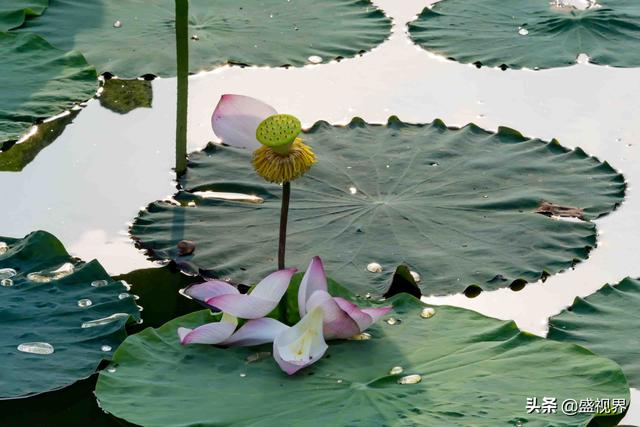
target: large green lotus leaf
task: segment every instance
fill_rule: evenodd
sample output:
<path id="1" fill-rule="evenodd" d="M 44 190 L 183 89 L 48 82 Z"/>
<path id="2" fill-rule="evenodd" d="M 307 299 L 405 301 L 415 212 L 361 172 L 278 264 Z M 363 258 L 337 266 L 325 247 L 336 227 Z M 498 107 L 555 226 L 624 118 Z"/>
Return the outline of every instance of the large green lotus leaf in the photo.
<path id="1" fill-rule="evenodd" d="M 31 163 L 40 152 L 56 140 L 62 133 L 68 124 L 72 122 L 78 114 L 79 110 L 75 110 L 66 115 L 38 125 L 36 132 L 32 134 L 23 141 L 17 144 L 10 144 L 10 147 L 0 153 L 0 171 L 7 172 L 20 172 L 30 163 Z"/>
<path id="2" fill-rule="evenodd" d="M 598 0 L 598 6 L 583 10 L 572 8 L 555 8 L 546 0 L 524 0 L 514 1 L 492 0 L 444 0 L 437 3 L 431 8 L 425 8 L 416 20 L 409 25 L 410 34 L 416 43 L 426 49 L 460 62 L 480 65 L 539 69 L 574 65 L 579 54 L 587 54 L 592 63 L 622 67 L 640 67 L 640 3 L 635 0 Z"/>
<path id="3" fill-rule="evenodd" d="M 550 327 L 548 337 L 555 340 L 572 342 L 582 345 L 600 355 L 611 359 L 620 364 L 631 386 L 635 388 L 640 388 L 640 315 L 638 309 L 640 305 L 640 281 L 627 278 L 615 286 L 606 285 L 597 292 L 583 299 L 577 297 L 571 307 L 550 319 L 549 323 Z"/>
<path id="4" fill-rule="evenodd" d="M 0 3 L 0 33 L 18 27 L 23 24 L 27 16 L 40 16 L 49 4 L 49 0 L 3 0 Z"/>
<path id="5" fill-rule="evenodd" d="M 0 74 L 2 78 L 2 95 L 0 99 L 0 146 L 7 141 L 15 141 L 37 121 L 59 114 L 71 107 L 76 103 L 87 100 L 95 94 L 98 84 L 96 71 L 88 65 L 83 56 L 76 52 L 66 52 L 55 48 L 39 36 L 31 34 L 18 34 L 12 33 L 0 33 Z"/>
<path id="6" fill-rule="evenodd" d="M 217 0 L 190 0 L 189 4 L 190 46 L 190 71 L 195 72 L 229 63 L 277 66 L 290 65 L 297 66 L 309 63 L 312 56 L 320 56 L 324 62 L 339 57 L 349 57 L 371 49 L 386 39 L 390 31 L 390 20 L 368 0 Z M 121 77 L 136 77 L 148 73 L 163 76 L 171 76 L 176 74 L 175 41 L 175 0 L 54 0 L 44 16 L 27 22 L 21 30 L 41 34 L 56 46 L 65 49 L 78 49 L 102 72 L 110 72 Z"/>
<path id="7" fill-rule="evenodd" d="M 96 394 L 103 409 L 132 423 L 147 426 L 313 426 L 322 425 L 351 426 L 362 425 L 485 426 L 490 427 L 511 425 L 573 427 L 586 425 L 594 414 L 579 414 L 573 417 L 562 414 L 526 414 L 526 397 L 556 396 L 560 401 L 568 398 L 581 399 L 594 397 L 627 398 L 629 393 L 625 376 L 616 364 L 581 347 L 543 339 L 519 331 L 514 323 L 488 318 L 469 310 L 443 306 L 435 308 L 435 316 L 425 319 L 420 315 L 425 305 L 410 295 L 403 294 L 393 298 L 395 324 L 381 323 L 370 329 L 371 340 L 332 341 L 327 354 L 321 361 L 291 377 L 281 372 L 272 358 L 258 352 L 269 352 L 271 347 L 223 349 L 210 346 L 180 346 L 176 331 L 179 326 L 195 326 L 215 319 L 206 309 L 171 321 L 158 329 L 149 328 L 138 334 L 129 336 L 114 355 L 114 369 L 102 370 L 97 384 Z M 421 382 L 414 384 L 398 384 L 399 379 L 407 375 L 421 375 Z M 389 374 L 396 365 L 403 369 L 403 374 Z"/>
<path id="8" fill-rule="evenodd" d="M 595 224 L 587 221 L 609 212 L 624 199 L 625 179 L 608 165 L 586 155 L 581 149 L 569 150 L 556 143 L 529 139 L 506 127 L 493 134 L 471 124 L 461 129 L 447 128 L 440 120 L 428 125 L 409 125 L 392 118 L 387 126 L 367 124 L 358 119 L 344 128 L 320 122 L 302 136 L 314 149 L 319 160 L 309 173 L 293 183 L 287 247 L 288 265 L 304 269 L 313 255 L 320 255 L 335 278 L 361 292 L 384 292 L 397 265 L 404 262 L 423 277 L 420 285 L 426 294 L 447 294 L 461 292 L 471 285 L 494 290 L 522 280 L 533 281 L 561 270 L 586 257 L 596 242 Z M 274 269 L 277 245 L 281 187 L 263 182 L 250 166 L 250 151 L 212 145 L 190 156 L 190 166 L 182 182 L 183 191 L 174 196 L 178 202 L 156 201 L 138 215 L 131 229 L 132 237 L 156 259 L 176 259 L 183 268 L 253 284 Z M 583 209 L 584 221 L 565 221 L 535 213 L 543 202 Z M 237 192 L 256 196 L 249 202 L 206 198 L 198 191 Z M 183 239 L 195 242 L 195 253 L 180 257 L 176 244 Z M 368 272 L 366 266 L 374 261 L 383 267 L 383 273 Z"/>
<path id="9" fill-rule="evenodd" d="M 130 317 L 139 318 L 137 306 L 120 282 L 113 281 L 97 261 L 83 263 L 69 256 L 60 242 L 49 233 L 37 231 L 19 240 L 0 237 L 0 241 L 8 244 L 8 249 L 0 254 L 0 269 L 14 269 L 18 274 L 12 278 L 12 287 L 5 282 L 0 287 L 0 322 L 2 329 L 0 336 L 0 364 L 3 368 L 0 378 L 0 398 L 16 398 L 40 393 L 64 387 L 91 375 L 103 359 L 110 359 L 112 353 L 125 337 L 124 325 Z M 27 343 L 47 344 L 53 347 L 53 353 L 41 354 L 20 351 L 17 347 Z M 67 275 L 59 274 L 57 279 L 45 282 L 43 277 L 68 263 L 75 265 L 72 273 Z M 100 325 L 86 327 L 86 323 L 111 316 L 120 313 L 114 320 Z M 40 277 L 29 277 L 29 273 L 37 273 Z M 0 270 L 0 274 L 6 277 L 6 271 Z"/>

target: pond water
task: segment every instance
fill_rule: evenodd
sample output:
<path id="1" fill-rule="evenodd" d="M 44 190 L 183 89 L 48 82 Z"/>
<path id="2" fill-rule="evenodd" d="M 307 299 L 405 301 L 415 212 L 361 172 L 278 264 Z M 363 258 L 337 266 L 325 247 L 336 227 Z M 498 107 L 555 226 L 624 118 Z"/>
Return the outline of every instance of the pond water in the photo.
<path id="1" fill-rule="evenodd" d="M 640 99 L 629 95 L 640 93 L 640 69 L 619 69 L 582 63 L 571 67 L 541 71 L 505 71 L 460 64 L 429 54 L 410 43 L 404 27 L 428 2 L 418 0 L 376 0 L 376 4 L 394 19 L 395 32 L 384 44 L 364 56 L 326 65 L 284 69 L 225 67 L 191 76 L 189 83 L 188 151 L 200 149 L 213 139 L 210 124 L 211 111 L 223 92 L 252 95 L 273 105 L 278 111 L 295 113 L 307 128 L 320 119 L 335 123 L 347 123 L 355 115 L 380 124 L 393 114 L 408 122 L 430 122 L 439 117 L 449 126 L 463 126 L 471 121 L 490 131 L 502 125 L 514 128 L 526 135 L 546 139 L 557 138 L 566 147 L 580 147 L 624 173 L 628 183 L 627 197 L 623 205 L 612 214 L 596 221 L 599 232 L 598 247 L 592 251 L 589 259 L 570 270 L 551 277 L 544 283 L 529 284 L 518 293 L 508 289 L 482 293 L 473 300 L 462 295 L 423 298 L 430 303 L 460 306 L 502 319 L 514 319 L 521 329 L 540 335 L 546 334 L 547 318 L 572 303 L 574 297 L 591 295 L 605 283 L 616 283 L 626 276 L 640 277 L 640 256 L 636 239 L 640 234 L 640 197 L 636 197 L 636 186 L 640 181 Z M 146 203 L 172 195 L 176 186 L 171 169 L 174 165 L 176 79 L 153 80 L 153 107 L 119 115 L 101 107 L 97 100 L 91 100 L 53 145 L 48 146 L 22 173 L 0 173 L 0 185 L 4 201 L 0 235 L 22 236 L 36 229 L 45 229 L 60 238 L 73 254 L 87 260 L 97 258 L 113 275 L 152 265 L 127 236 L 127 224 Z M 640 404 L 634 405 L 622 424 L 640 424 Z M 635 401 L 640 400 L 640 392 L 634 391 Z"/>

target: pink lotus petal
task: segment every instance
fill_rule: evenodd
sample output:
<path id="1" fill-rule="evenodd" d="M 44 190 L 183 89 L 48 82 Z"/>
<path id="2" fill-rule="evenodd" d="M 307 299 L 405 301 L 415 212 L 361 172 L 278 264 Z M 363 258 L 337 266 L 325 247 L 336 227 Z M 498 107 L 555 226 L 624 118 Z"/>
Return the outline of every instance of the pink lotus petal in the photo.
<path id="1" fill-rule="evenodd" d="M 288 287 L 292 277 L 298 269 L 293 268 L 276 271 L 269 275 L 259 282 L 251 292 L 250 295 L 254 297 L 277 302 L 281 300 Z"/>
<path id="2" fill-rule="evenodd" d="M 254 288 L 250 294 L 227 294 L 213 297 L 206 300 L 207 304 L 217 308 L 222 311 L 244 319 L 257 319 L 268 315 L 279 303 L 287 289 L 292 276 L 297 271 L 294 269 L 284 269 L 273 273 L 266 277 Z"/>
<path id="3" fill-rule="evenodd" d="M 213 131 L 225 144 L 236 147 L 255 150 L 261 146 L 256 137 L 256 129 L 261 122 L 268 117 L 277 114 L 277 111 L 272 107 L 254 98 L 246 96 L 226 94 L 222 96 L 213 113 L 211 120 Z"/>
<path id="4" fill-rule="evenodd" d="M 232 346 L 251 346 L 258 345 L 274 341 L 277 336 L 289 328 L 288 326 L 272 318 L 261 318 L 259 319 L 249 320 L 228 339 L 221 344 Z"/>
<path id="5" fill-rule="evenodd" d="M 373 322 L 372 317 L 368 314 L 364 312 L 356 305 L 350 301 L 340 297 L 334 297 L 334 300 L 339 307 L 347 313 L 349 317 L 353 319 L 357 323 L 360 332 L 366 330 Z"/>
<path id="6" fill-rule="evenodd" d="M 235 287 L 228 283 L 220 280 L 211 280 L 204 283 L 191 286 L 184 291 L 185 294 L 195 299 L 202 301 L 206 301 L 211 298 L 228 294 L 237 294 L 241 293 Z"/>
<path id="7" fill-rule="evenodd" d="M 258 319 L 267 315 L 277 306 L 279 301 L 269 300 L 255 297 L 251 295 L 241 294 L 236 295 L 224 295 L 207 300 L 206 303 L 211 306 L 237 317 L 245 319 Z"/>
<path id="8" fill-rule="evenodd" d="M 306 306 L 308 310 L 312 310 L 316 307 L 320 307 L 323 312 L 323 332 L 325 339 L 347 339 L 361 332 L 359 326 L 334 300 L 326 291 L 318 290 L 313 293 L 308 300 Z"/>
<path id="9" fill-rule="evenodd" d="M 181 344 L 218 344 L 229 338 L 233 333 L 237 325 L 237 320 L 235 317 L 224 314 L 220 321 L 206 324 L 193 329 L 191 329 L 180 327 L 177 332 L 180 339 Z"/>
<path id="10" fill-rule="evenodd" d="M 273 354 L 274 358 L 282 370 L 290 375 L 320 359 L 324 354 L 328 347 L 323 337 L 323 313 L 321 307 L 316 307 L 307 313 L 297 324 L 281 333 L 275 338 L 273 346 Z"/>
<path id="11" fill-rule="evenodd" d="M 372 319 L 372 323 L 376 322 L 382 317 L 389 313 L 389 312 L 393 310 L 393 306 L 385 306 L 387 307 L 371 308 L 365 308 L 361 309 L 362 312 L 368 314 Z"/>
<path id="12" fill-rule="evenodd" d="M 322 261 L 319 256 L 315 256 L 310 263 L 301 281 L 298 296 L 298 304 L 300 316 L 303 317 L 307 311 L 306 308 L 307 301 L 314 292 L 319 290 L 323 291 L 327 291 L 327 280 Z"/>

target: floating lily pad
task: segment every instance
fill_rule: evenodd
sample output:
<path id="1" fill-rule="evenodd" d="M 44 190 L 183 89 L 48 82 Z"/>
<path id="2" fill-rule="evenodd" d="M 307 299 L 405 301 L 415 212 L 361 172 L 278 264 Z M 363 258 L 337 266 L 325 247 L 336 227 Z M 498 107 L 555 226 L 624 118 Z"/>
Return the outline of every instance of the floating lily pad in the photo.
<path id="1" fill-rule="evenodd" d="M 40 16 L 47 7 L 49 3 L 49 0 L 3 0 L 0 3 L 0 33 L 18 27 L 23 24 L 27 16 Z"/>
<path id="2" fill-rule="evenodd" d="M 422 277 L 419 284 L 426 294 L 457 294 L 472 284 L 490 290 L 507 286 L 516 281 L 533 281 L 567 268 L 586 257 L 596 242 L 596 229 L 591 220 L 612 211 L 623 199 L 625 189 L 624 178 L 608 165 L 586 155 L 581 149 L 568 150 L 557 143 L 529 139 L 505 127 L 495 134 L 471 124 L 461 129 L 447 128 L 440 120 L 428 125 L 409 125 L 392 118 L 387 126 L 367 124 L 358 119 L 344 128 L 319 122 L 301 136 L 315 151 L 319 162 L 306 175 L 293 183 L 287 247 L 287 266 L 304 268 L 313 255 L 319 255 L 336 278 L 359 292 L 384 292 L 398 263 L 405 263 Z M 177 259 L 183 268 L 251 284 L 274 270 L 277 245 L 281 187 L 266 183 L 254 171 L 250 163 L 251 151 L 212 145 L 190 156 L 190 166 L 181 183 L 184 190 L 175 195 L 176 202 L 157 201 L 140 213 L 131 228 L 132 237 L 156 259 Z M 580 208 L 584 220 L 554 218 L 536 212 L 542 201 Z M 208 198 L 199 191 L 246 193 L 247 201 Z M 181 257 L 176 244 L 184 239 L 196 242 L 193 254 Z"/>
<path id="3" fill-rule="evenodd" d="M 0 171 L 9 172 L 20 172 L 30 163 L 31 163 L 40 152 L 56 140 L 62 133 L 67 125 L 73 121 L 80 110 L 70 111 L 69 114 L 63 116 L 39 125 L 36 132 L 18 144 L 11 145 L 7 150 L 0 152 Z"/>
<path id="4" fill-rule="evenodd" d="M 600 355 L 611 359 L 620 364 L 631 386 L 635 388 L 640 388 L 640 315 L 638 311 L 640 304 L 640 281 L 627 278 L 615 286 L 606 285 L 597 292 L 583 299 L 578 297 L 570 308 L 549 319 L 549 338 L 560 341 L 565 341 L 580 344 Z"/>
<path id="5" fill-rule="evenodd" d="M 190 0 L 189 4 L 190 58 L 190 71 L 196 72 L 229 63 L 276 66 L 291 65 L 295 66 L 326 61 L 339 57 L 350 57 L 373 48 L 389 37 L 391 21 L 368 0 L 293 0 L 220 0 L 213 3 L 208 0 Z M 79 49 L 100 72 L 108 71 L 121 77 L 137 77 L 148 73 L 163 76 L 176 75 L 175 40 L 175 0 L 146 1 L 142 0 L 56 0 L 41 18 L 27 21 L 22 30 L 40 34 L 62 49 Z"/>
<path id="6" fill-rule="evenodd" d="M 109 79 L 104 83 L 104 90 L 99 99 L 101 106 L 119 114 L 126 114 L 138 108 L 151 108 L 153 96 L 152 85 L 150 81 L 134 79 L 135 80 Z"/>
<path id="7" fill-rule="evenodd" d="M 417 44 L 428 50 L 463 63 L 473 63 L 480 65 L 539 69 L 574 65 L 579 54 L 587 54 L 592 63 L 620 67 L 640 67 L 640 3 L 634 0 L 598 0 L 595 5 L 585 10 L 581 10 L 571 7 L 555 7 L 553 1 L 534 0 L 505 1 L 501 0 L 444 0 L 437 3 L 431 8 L 425 8 L 416 21 L 409 25 L 410 34 Z"/>
<path id="8" fill-rule="evenodd" d="M 125 337 L 124 325 L 130 317 L 139 318 L 135 303 L 121 283 L 113 281 L 97 261 L 83 263 L 71 257 L 55 237 L 39 230 L 21 239 L 0 238 L 8 247 L 0 244 L 0 274 L 4 279 L 0 288 L 0 321 L 2 328 L 0 339 L 0 364 L 4 367 L 0 381 L 0 399 L 23 397 L 64 387 L 93 374 L 101 361 L 110 359 L 112 353 Z M 17 275 L 11 277 L 11 272 L 5 269 L 13 269 Z"/>
<path id="9" fill-rule="evenodd" d="M 209 426 L 220 425 L 267 426 L 363 425 L 485 426 L 489 427 L 513 425 L 570 427 L 585 426 L 596 415 L 583 413 L 568 417 L 560 411 L 553 414 L 526 414 L 527 397 L 555 396 L 558 400 L 591 398 L 598 396 L 623 399 L 629 396 L 628 385 L 619 367 L 612 361 L 595 355 L 582 347 L 547 340 L 521 332 L 514 323 L 485 317 L 473 311 L 445 306 L 435 307 L 435 315 L 429 318 L 420 316 L 426 306 L 411 296 L 404 294 L 390 299 L 395 308 L 393 325 L 383 322 L 369 329 L 371 340 L 332 341 L 326 357 L 290 378 L 282 372 L 271 357 L 266 355 L 272 346 L 226 349 L 209 346 L 180 346 L 176 331 L 179 326 L 193 327 L 214 319 L 206 309 L 171 321 L 159 329 L 148 329 L 127 339 L 114 355 L 113 367 L 101 372 L 95 391 L 101 407 L 119 418 L 144 426 Z"/>
<path id="10" fill-rule="evenodd" d="M 2 95 L 0 99 L 0 146 L 8 141 L 15 141 L 39 120 L 51 117 L 63 112 L 79 102 L 85 101 L 94 95 L 98 87 L 97 75 L 94 69 L 88 65 L 83 56 L 76 52 L 65 52 L 54 47 L 39 36 L 31 34 L 17 34 L 12 33 L 0 33 L 0 75 L 2 75 Z"/>

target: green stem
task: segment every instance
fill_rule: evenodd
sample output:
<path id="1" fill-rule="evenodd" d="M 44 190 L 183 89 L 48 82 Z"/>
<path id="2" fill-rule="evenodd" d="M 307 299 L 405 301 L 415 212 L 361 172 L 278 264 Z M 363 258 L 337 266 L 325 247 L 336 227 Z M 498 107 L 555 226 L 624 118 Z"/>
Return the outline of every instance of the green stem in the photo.
<path id="1" fill-rule="evenodd" d="M 291 186 L 290 182 L 284 182 L 283 187 L 281 211 L 280 222 L 279 236 L 278 257 L 278 269 L 281 270 L 285 268 L 285 259 L 287 224 L 290 198 Z"/>
<path id="2" fill-rule="evenodd" d="M 177 79 L 177 97 L 176 132 L 176 165 L 175 169 L 178 177 L 186 171 L 187 163 L 187 128 L 188 106 L 188 76 L 189 72 L 188 17 L 188 0 L 175 0 L 175 12 L 176 18 L 175 22 L 176 34 Z"/>

